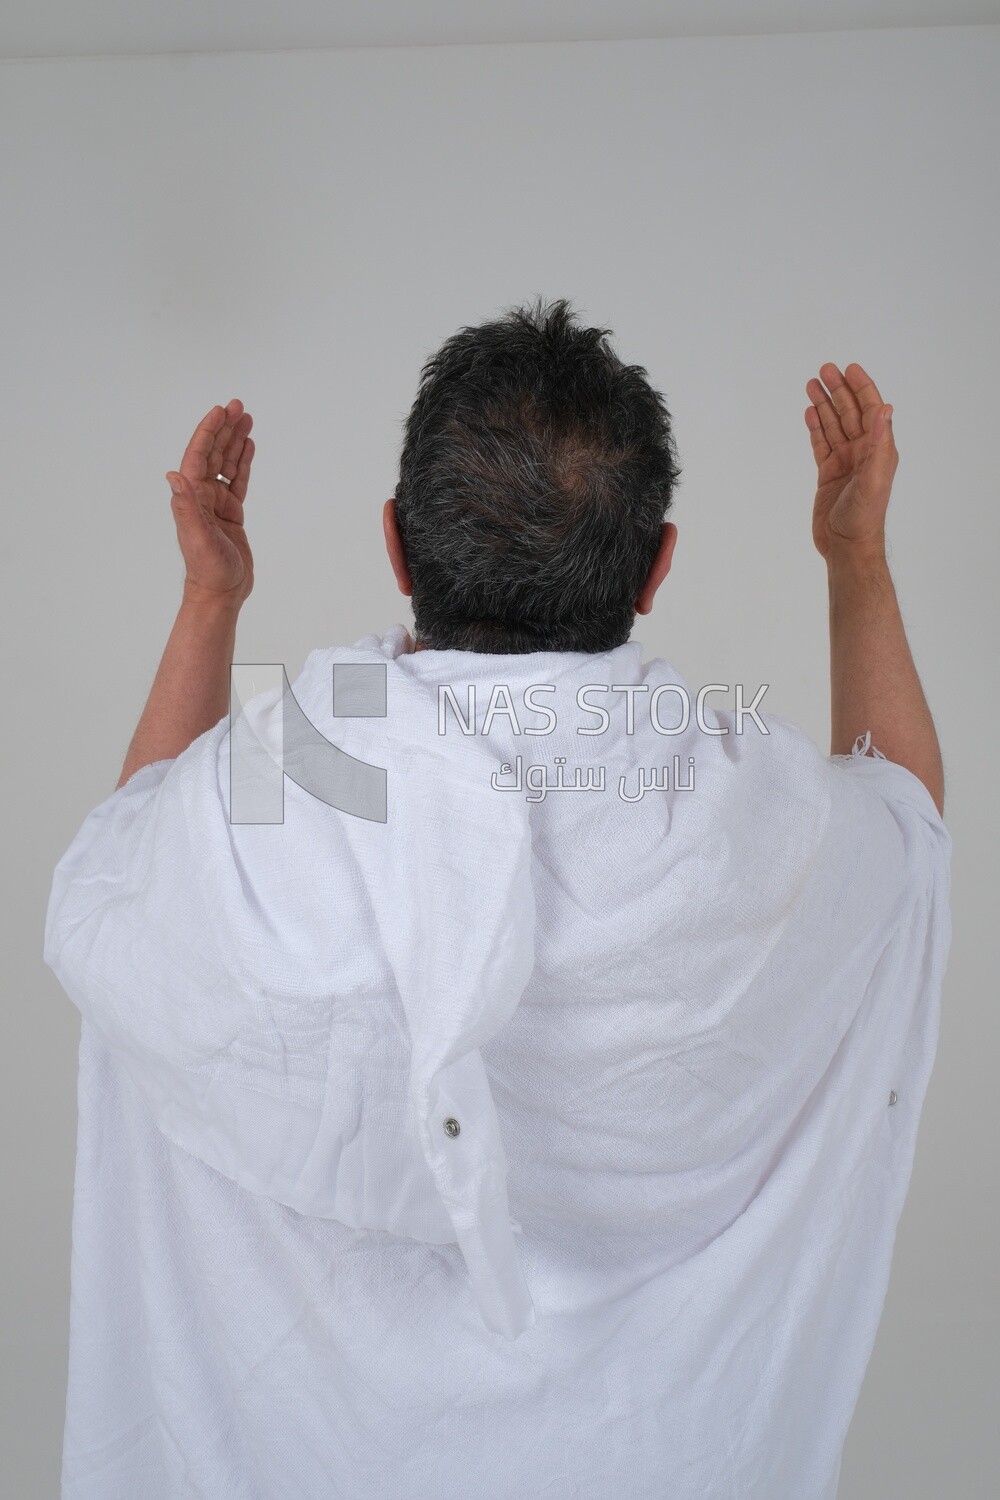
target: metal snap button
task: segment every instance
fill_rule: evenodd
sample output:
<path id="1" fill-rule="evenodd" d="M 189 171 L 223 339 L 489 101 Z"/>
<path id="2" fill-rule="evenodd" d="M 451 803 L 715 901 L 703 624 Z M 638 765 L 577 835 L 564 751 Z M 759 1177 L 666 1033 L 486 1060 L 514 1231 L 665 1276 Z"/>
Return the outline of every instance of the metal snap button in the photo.
<path id="1" fill-rule="evenodd" d="M 460 1126 L 458 1121 L 452 1117 L 448 1117 L 444 1122 L 444 1129 L 446 1134 L 450 1137 L 455 1138 L 460 1132 Z"/>
<path id="2" fill-rule="evenodd" d="M 895 1105 L 897 1101 L 897 1094 L 895 1090 L 891 1090 L 889 1096 L 888 1104 L 891 1106 Z"/>

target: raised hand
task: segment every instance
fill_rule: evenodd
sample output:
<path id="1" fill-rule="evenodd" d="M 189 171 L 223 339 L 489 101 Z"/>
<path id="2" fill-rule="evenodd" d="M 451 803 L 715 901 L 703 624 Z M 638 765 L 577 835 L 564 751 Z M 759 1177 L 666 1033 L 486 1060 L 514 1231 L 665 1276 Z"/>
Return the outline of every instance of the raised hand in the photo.
<path id="1" fill-rule="evenodd" d="M 248 436 L 253 419 L 236 397 L 225 406 L 214 406 L 198 425 L 184 453 L 179 471 L 167 471 L 178 540 L 186 565 L 185 594 L 198 597 L 224 598 L 240 605 L 253 589 L 253 560 L 244 529 L 243 508 L 255 446 Z"/>
<path id="2" fill-rule="evenodd" d="M 823 557 L 842 544 L 878 551 L 884 544 L 885 517 L 898 459 L 891 426 L 892 406 L 885 406 L 875 384 L 861 366 L 852 362 L 842 373 L 835 364 L 827 363 L 820 367 L 820 379 L 809 379 L 805 388 L 813 404 L 804 411 L 818 468 L 818 483 L 813 512 L 813 539 Z"/>

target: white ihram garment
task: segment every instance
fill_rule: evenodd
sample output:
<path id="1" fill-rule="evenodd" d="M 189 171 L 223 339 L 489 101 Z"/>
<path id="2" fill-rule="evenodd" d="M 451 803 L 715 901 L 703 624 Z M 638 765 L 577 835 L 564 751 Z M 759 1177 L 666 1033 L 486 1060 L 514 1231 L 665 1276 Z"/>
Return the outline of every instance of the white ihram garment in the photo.
<path id="1" fill-rule="evenodd" d="M 63 1500 L 833 1500 L 842 1447 L 877 1330 L 937 1037 L 948 914 L 950 838 L 923 784 L 860 741 L 851 756 L 826 758 L 800 730 L 758 708 L 769 734 L 709 698 L 674 737 L 656 732 L 648 701 L 656 687 L 685 681 L 665 661 L 644 662 L 637 641 L 603 654 L 415 652 L 401 625 L 351 648 L 315 650 L 293 686 L 295 700 L 323 736 L 357 759 L 386 768 L 387 822 L 349 816 L 287 780 L 281 825 L 230 822 L 230 728 L 228 715 L 176 758 L 140 770 L 89 814 L 54 873 L 44 956 L 83 1015 Z M 334 717 L 333 663 L 385 663 L 386 717 Z M 464 710 L 476 685 L 476 724 L 482 731 L 495 683 L 507 684 L 522 732 L 495 713 L 487 734 L 439 733 L 439 684 L 450 684 Z M 605 734 L 579 734 L 601 722 L 575 696 L 584 684 L 633 685 L 647 691 L 587 694 L 611 715 Z M 266 743 L 281 713 L 277 691 L 247 704 L 247 722 Z M 556 687 L 534 699 L 557 714 L 549 735 L 522 698 L 530 684 Z M 637 797 L 640 771 L 670 769 L 669 787 Z M 680 724 L 681 694 L 658 697 L 660 728 Z M 575 771 L 605 769 L 605 790 L 571 790 Z"/>

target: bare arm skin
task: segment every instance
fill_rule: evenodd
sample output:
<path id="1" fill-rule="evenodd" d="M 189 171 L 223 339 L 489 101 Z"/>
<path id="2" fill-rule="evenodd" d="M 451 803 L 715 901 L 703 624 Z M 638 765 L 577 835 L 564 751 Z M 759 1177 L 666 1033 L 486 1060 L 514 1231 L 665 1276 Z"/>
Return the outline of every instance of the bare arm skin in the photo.
<path id="1" fill-rule="evenodd" d="M 177 471 L 168 472 L 177 537 L 187 567 L 182 600 L 148 699 L 125 758 L 118 788 L 142 767 L 162 759 L 173 759 L 228 712 L 231 668 L 239 610 L 253 588 L 253 563 L 243 524 L 243 507 L 255 445 L 248 436 L 253 419 L 236 398 L 225 407 L 215 406 L 196 428 Z"/>
<path id="2" fill-rule="evenodd" d="M 858 736 L 870 729 L 873 742 L 888 759 L 907 768 L 926 786 L 940 814 L 944 810 L 944 775 L 938 738 L 908 644 L 885 551 L 885 517 L 898 458 L 892 431 L 891 406 L 886 407 L 872 379 L 854 362 L 841 372 L 835 364 L 823 364 L 819 379 L 811 379 L 805 387 L 812 403 L 804 412 L 819 473 L 813 516 L 813 538 L 828 571 L 831 662 L 831 753 L 847 753 Z"/>

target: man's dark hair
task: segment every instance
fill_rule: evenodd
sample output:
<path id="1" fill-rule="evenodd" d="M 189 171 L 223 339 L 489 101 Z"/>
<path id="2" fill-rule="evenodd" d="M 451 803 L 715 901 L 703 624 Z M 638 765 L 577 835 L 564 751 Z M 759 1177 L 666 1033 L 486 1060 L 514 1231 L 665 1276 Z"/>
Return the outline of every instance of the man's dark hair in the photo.
<path id="1" fill-rule="evenodd" d="M 539 298 L 533 306 L 510 309 L 496 320 L 457 331 L 425 365 L 405 430 L 395 497 L 397 518 L 411 576 L 416 635 L 423 647 L 520 654 L 539 650 L 600 652 L 625 643 L 634 624 L 636 600 L 656 554 L 680 470 L 666 405 L 641 366 L 623 364 L 605 340 L 612 330 L 580 327 L 565 298 L 546 306 Z"/>

